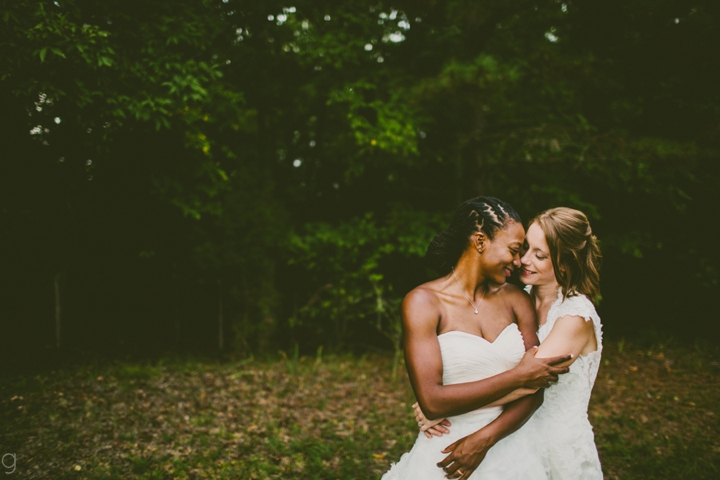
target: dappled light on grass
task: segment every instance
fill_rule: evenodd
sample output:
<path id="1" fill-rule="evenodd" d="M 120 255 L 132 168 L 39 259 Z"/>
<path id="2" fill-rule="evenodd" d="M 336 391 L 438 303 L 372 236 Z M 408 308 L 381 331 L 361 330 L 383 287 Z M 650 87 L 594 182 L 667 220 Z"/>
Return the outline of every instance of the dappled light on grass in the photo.
<path id="1" fill-rule="evenodd" d="M 717 352 L 710 354 L 700 349 L 696 350 L 658 346 L 649 349 L 621 348 L 611 345 L 605 349 L 604 359 L 591 401 L 589 416 L 593 425 L 606 479 L 681 478 L 693 479 L 716 478 L 720 475 L 720 440 L 716 437 L 720 427 L 717 408 L 720 401 L 720 386 L 716 380 L 720 371 L 720 357 Z"/>
<path id="2" fill-rule="evenodd" d="M 125 476 L 148 478 L 373 478 L 389 467 L 389 458 L 396 458 L 415 435 L 409 407 L 412 401 L 405 377 L 392 381 L 392 359 L 325 358 L 322 362 L 302 357 L 296 364 L 292 361 L 215 364 L 183 362 L 157 366 L 121 364 L 101 369 L 83 368 L 14 380 L 8 390 L 22 392 L 22 398 L 2 391 L 2 410 L 9 420 L 3 423 L 4 447 L 18 452 L 18 467 L 24 478 L 60 478 L 79 465 L 90 478 Z"/>
<path id="3" fill-rule="evenodd" d="M 418 432 L 409 408 L 414 399 L 405 374 L 392 378 L 393 359 L 388 356 L 293 358 L 276 361 L 249 360 L 221 363 L 190 361 L 165 361 L 153 365 L 121 363 L 103 367 L 79 367 L 32 376 L 14 376 L 0 381 L 0 448 L 17 455 L 17 472 L 21 478 L 185 478 L 320 478 L 377 478 L 411 446 Z M 718 408 L 720 388 L 716 380 L 720 367 L 719 353 L 675 347 L 636 348 L 623 343 L 622 348 L 608 344 L 589 410 L 607 480 L 658 478 L 691 479 L 716 478 L 720 455 Z"/>

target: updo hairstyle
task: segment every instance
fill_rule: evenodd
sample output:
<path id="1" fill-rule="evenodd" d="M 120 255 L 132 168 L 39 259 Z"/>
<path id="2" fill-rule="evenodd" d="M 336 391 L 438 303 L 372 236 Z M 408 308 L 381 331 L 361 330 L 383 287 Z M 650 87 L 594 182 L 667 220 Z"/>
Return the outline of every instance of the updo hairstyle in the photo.
<path id="1" fill-rule="evenodd" d="M 535 217 L 528 226 L 537 223 L 544 233 L 550 252 L 550 256 L 558 283 L 562 289 L 563 299 L 581 293 L 594 302 L 600 297 L 599 272 L 602 255 L 595 235 L 593 235 L 589 220 L 583 212 L 565 207 L 559 207 L 544 211 Z"/>
<path id="2" fill-rule="evenodd" d="M 435 236 L 428 247 L 425 257 L 426 265 L 443 275 L 449 273 L 469 244 L 471 236 L 482 231 L 491 241 L 497 232 L 511 222 L 521 223 L 521 219 L 517 213 L 510 205 L 496 198 L 480 196 L 469 200 L 460 205 L 456 211 L 450 225 L 447 229 Z"/>

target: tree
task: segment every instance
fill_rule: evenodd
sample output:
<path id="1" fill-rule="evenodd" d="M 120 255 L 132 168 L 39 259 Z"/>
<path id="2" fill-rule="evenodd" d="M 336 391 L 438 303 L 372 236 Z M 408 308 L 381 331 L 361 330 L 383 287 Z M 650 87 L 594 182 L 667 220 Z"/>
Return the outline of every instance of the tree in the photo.
<path id="1" fill-rule="evenodd" d="M 334 343 L 392 346 L 381 334 L 394 332 L 390 312 L 407 291 L 432 275 L 422 267 L 423 247 L 460 201 L 482 193 L 509 200 L 526 219 L 548 207 L 565 204 L 588 212 L 605 252 L 603 313 L 608 329 L 619 334 L 658 324 L 671 329 L 690 303 L 701 313 L 718 287 L 718 255 L 706 247 L 712 240 L 706 224 L 718 202 L 718 57 L 709 46 L 718 44 L 718 8 L 711 1 L 609 2 L 566 1 L 472 2 L 467 0 L 370 2 L 205 0 L 177 5 L 162 1 L 135 2 L 72 0 L 53 2 L 5 2 L 0 5 L 0 90 L 3 145 L 10 145 L 0 165 L 0 239 L 7 268 L 2 276 L 6 292 L 21 280 L 23 295 L 6 297 L 6 316 L 19 336 L 24 322 L 39 327 L 53 305 L 52 279 L 61 273 L 65 338 L 81 345 L 99 337 L 108 343 L 138 344 L 132 336 L 167 338 L 163 346 L 179 342 L 217 345 L 218 333 L 218 284 L 222 285 L 223 313 L 240 349 L 326 345 L 320 333 L 333 331 Z M 687 281 L 679 281 L 667 271 L 687 271 Z M 21 306 L 32 299 L 38 306 L 25 313 Z"/>

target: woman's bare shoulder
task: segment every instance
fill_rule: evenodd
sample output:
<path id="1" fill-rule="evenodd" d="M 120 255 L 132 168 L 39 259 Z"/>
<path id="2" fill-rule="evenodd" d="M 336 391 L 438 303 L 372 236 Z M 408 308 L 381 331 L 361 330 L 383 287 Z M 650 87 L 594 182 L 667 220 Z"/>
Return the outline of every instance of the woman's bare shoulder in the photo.
<path id="1" fill-rule="evenodd" d="M 409 292 L 404 298 L 402 308 L 404 316 L 407 320 L 435 319 L 439 316 L 440 308 L 440 297 L 442 294 L 438 280 L 434 280 L 420 285 Z"/>
<path id="2" fill-rule="evenodd" d="M 528 293 L 517 286 L 509 283 L 507 283 L 499 287 L 504 304 L 514 312 L 516 316 L 528 316 L 528 318 L 532 317 L 534 322 L 534 307 Z"/>
<path id="3" fill-rule="evenodd" d="M 404 306 L 413 306 L 417 305 L 422 307 L 426 307 L 430 304 L 436 304 L 439 300 L 439 296 L 441 292 L 440 287 L 437 280 L 432 280 L 416 287 L 405 295 L 403 303 Z"/>
<path id="4" fill-rule="evenodd" d="M 506 283 L 500 287 L 498 292 L 501 296 L 509 301 L 514 302 L 519 302 L 523 304 L 530 301 L 529 295 L 526 291 L 515 285 L 510 283 Z"/>

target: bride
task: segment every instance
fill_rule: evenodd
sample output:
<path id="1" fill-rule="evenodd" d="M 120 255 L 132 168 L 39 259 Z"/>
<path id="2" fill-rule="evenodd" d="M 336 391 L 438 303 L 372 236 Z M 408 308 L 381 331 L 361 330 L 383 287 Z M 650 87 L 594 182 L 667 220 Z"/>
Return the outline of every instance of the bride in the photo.
<path id="1" fill-rule="evenodd" d="M 577 210 L 562 207 L 545 211 L 531 221 L 527 233 L 520 277 L 532 299 L 539 318 L 538 336 L 542 343 L 536 355 L 541 357 L 570 352 L 574 357 L 568 374 L 561 377 L 558 383 L 545 390 L 544 402 L 519 433 L 531 439 L 542 459 L 547 478 L 554 480 L 589 480 L 602 479 L 602 472 L 587 411 L 591 391 L 599 368 L 602 345 L 602 334 L 600 320 L 591 300 L 599 296 L 599 267 L 600 252 L 586 216 Z M 476 432 L 453 443 L 443 450 L 448 456 L 439 464 L 451 478 L 481 478 L 471 473 L 490 459 L 490 455 L 483 461 L 484 456 L 493 445 L 492 423 Z M 416 416 L 424 425 L 422 429 L 439 436 L 448 431 L 449 422 L 428 422 L 416 405 Z"/>
<path id="2" fill-rule="evenodd" d="M 437 442 L 421 434 L 412 449 L 383 476 L 383 480 L 406 479 L 443 479 L 445 475 L 502 480 L 518 479 L 529 480 L 547 478 L 541 454 L 528 435 L 513 434 L 542 403 L 542 389 L 559 380 L 557 376 L 570 371 L 564 364 L 572 358 L 559 352 L 552 358 L 536 357 L 537 327 L 535 313 L 529 295 L 505 281 L 519 267 L 525 233 L 518 214 L 506 203 L 491 197 L 477 197 L 462 204 L 456 212 L 449 228 L 435 237 L 429 247 L 426 257 L 430 266 L 445 275 L 415 288 L 405 297 L 402 308 L 405 355 L 410 380 L 422 411 L 431 419 L 449 418 L 453 426 L 444 444 L 452 443 L 451 455 L 446 458 Z M 437 465 L 443 461 L 446 473 Z"/>

